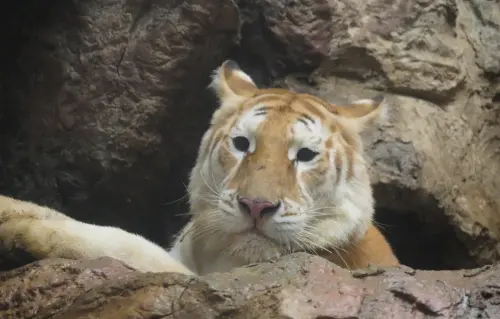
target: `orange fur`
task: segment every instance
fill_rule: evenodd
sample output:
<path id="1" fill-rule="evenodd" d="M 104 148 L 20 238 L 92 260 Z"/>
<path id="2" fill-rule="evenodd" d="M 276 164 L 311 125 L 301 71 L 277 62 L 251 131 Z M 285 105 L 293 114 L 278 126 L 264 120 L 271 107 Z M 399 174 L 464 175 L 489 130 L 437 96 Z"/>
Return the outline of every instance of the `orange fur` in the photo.
<path id="1" fill-rule="evenodd" d="M 363 236 L 359 241 L 350 243 L 335 252 L 325 252 L 319 253 L 319 255 L 339 265 L 348 269 L 355 269 L 368 267 L 371 264 L 382 266 L 395 266 L 399 265 L 399 260 L 394 254 L 388 242 L 379 230 L 373 225 L 371 225 Z"/>

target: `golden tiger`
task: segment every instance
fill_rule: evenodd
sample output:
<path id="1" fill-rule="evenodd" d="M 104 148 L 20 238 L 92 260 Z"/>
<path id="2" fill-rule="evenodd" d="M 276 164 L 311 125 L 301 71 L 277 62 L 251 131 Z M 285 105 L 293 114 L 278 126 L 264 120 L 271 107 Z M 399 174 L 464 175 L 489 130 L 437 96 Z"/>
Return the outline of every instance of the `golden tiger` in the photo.
<path id="1" fill-rule="evenodd" d="M 4 196 L 0 197 L 0 239 L 4 247 L 21 246 L 36 257 L 91 258 L 106 256 L 116 258 L 141 271 L 174 272 L 196 275 L 228 271 L 235 267 L 261 262 L 295 252 L 303 251 L 322 256 L 348 269 L 362 268 L 372 264 L 383 266 L 394 266 L 400 264 L 389 244 L 373 223 L 374 200 L 364 155 L 360 132 L 366 127 L 384 119 L 387 111 L 383 96 L 356 101 L 348 105 L 333 105 L 315 96 L 283 89 L 259 89 L 248 75 L 242 71 L 234 61 L 227 60 L 215 71 L 210 85 L 219 99 L 219 106 L 212 116 L 210 126 L 203 136 L 195 165 L 191 172 L 188 190 L 191 219 L 179 233 L 168 251 L 140 236 L 115 227 L 103 226 L 80 222 L 52 209 Z"/>

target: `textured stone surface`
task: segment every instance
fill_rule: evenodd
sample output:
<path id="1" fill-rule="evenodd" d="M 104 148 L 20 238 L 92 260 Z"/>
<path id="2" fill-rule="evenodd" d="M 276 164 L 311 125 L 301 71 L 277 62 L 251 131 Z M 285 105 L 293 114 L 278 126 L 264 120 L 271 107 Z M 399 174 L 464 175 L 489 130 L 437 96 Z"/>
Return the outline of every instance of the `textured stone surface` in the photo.
<path id="1" fill-rule="evenodd" d="M 231 0 L 201 1 L 62 1 L 41 5 L 27 0 L 18 13 L 26 24 L 34 14 L 31 10 L 38 10 L 46 19 L 19 26 L 10 24 L 4 27 L 27 36 L 12 55 L 13 70 L 3 75 L 4 97 L 11 105 L 2 105 L 2 113 L 11 115 L 3 124 L 5 131 L 0 140 L 3 147 L 0 158 L 3 169 L 0 181 L 0 192 L 24 199 L 29 199 L 61 209 L 82 220 L 90 220 L 103 224 L 115 224 L 132 231 L 156 235 L 155 241 L 164 241 L 166 232 L 176 231 L 176 206 L 166 204 L 182 197 L 184 190 L 182 183 L 192 165 L 201 135 L 213 110 L 212 96 L 206 88 L 212 68 L 223 61 L 237 36 L 239 21 L 237 7 Z"/>
<path id="2" fill-rule="evenodd" d="M 267 21 L 258 31 L 246 30 L 266 43 L 255 47 L 247 42 L 241 42 L 247 59 L 259 53 L 261 47 L 271 48 L 271 54 L 265 53 L 265 68 L 273 67 L 272 71 L 263 71 L 253 64 L 247 67 L 255 74 L 275 74 L 274 85 L 315 93 L 335 102 L 362 98 L 384 92 L 392 107 L 390 119 L 386 125 L 365 135 L 378 207 L 378 218 L 384 231 L 392 240 L 404 261 L 423 268 L 459 268 L 498 260 L 500 231 L 498 188 L 500 177 L 496 172 L 500 161 L 498 153 L 500 84 L 496 69 L 499 42 L 494 39 L 500 31 L 499 1 L 374 1 L 328 1 L 315 3 L 323 11 L 315 21 L 321 24 L 311 28 L 309 22 L 291 19 L 307 11 L 308 1 L 257 1 L 252 12 L 268 12 L 275 8 L 286 23 L 272 25 Z M 313 33 L 314 45 L 298 39 L 293 51 L 301 50 L 311 56 L 310 47 L 316 48 L 314 63 L 291 63 L 279 42 L 268 39 L 269 34 L 287 34 L 285 38 L 308 39 L 308 34 Z M 330 39 L 315 37 L 313 32 L 323 27 L 333 27 Z M 287 67 L 271 63 L 276 57 Z M 239 1 L 240 5 L 253 6 L 244 1 Z M 247 17 L 242 21 L 254 21 Z"/>
<path id="3" fill-rule="evenodd" d="M 500 308 L 498 304 L 500 279 L 498 266 L 466 271 L 418 271 L 405 267 L 385 269 L 376 275 L 369 275 L 370 271 L 349 272 L 330 263 L 324 259 L 301 253 L 288 256 L 278 261 L 236 269 L 230 273 L 215 274 L 198 279 L 176 274 L 158 273 L 137 273 L 111 258 L 82 261 L 70 261 L 58 259 L 37 262 L 11 272 L 0 273 L 0 317 L 7 318 L 126 318 L 292 318 L 297 319 L 340 318 L 494 318 L 500 314 Z"/>
<path id="4" fill-rule="evenodd" d="M 486 73 L 492 76 L 500 76 L 500 33 L 498 32 L 500 28 L 500 22 L 498 17 L 500 16 L 500 2 L 497 0 L 484 1 L 476 0 L 470 0 L 468 1 L 463 1 L 463 13 L 465 22 L 463 24 L 464 29 L 467 34 L 467 38 L 474 49 L 476 56 L 476 62 L 481 69 Z"/>
<path id="5" fill-rule="evenodd" d="M 120 262 L 109 258 L 103 258 L 98 260 L 78 261 L 59 259 L 48 259 L 38 263 L 30 264 L 26 267 L 18 268 L 10 272 L 0 273 L 0 280 L 2 288 L 0 288 L 0 313 L 2 318 L 46 318 L 58 313 L 73 303 L 76 297 L 92 288 L 97 287 L 109 280 L 124 280 L 128 275 L 132 275 L 136 272 Z"/>
<path id="6" fill-rule="evenodd" d="M 456 37 L 454 27 L 457 9 L 454 3 L 446 0 L 432 1 L 290 1 L 286 0 L 249 2 L 241 0 L 239 4 L 252 9 L 245 20 L 249 24 L 247 38 L 259 38 L 262 43 L 256 46 L 254 42 L 242 42 L 250 54 L 260 56 L 265 62 L 266 67 L 274 66 L 276 72 L 305 70 L 303 68 L 316 69 L 317 73 L 351 78 L 368 83 L 368 87 L 379 89 L 387 89 L 403 95 L 414 95 L 426 100 L 441 102 L 451 99 L 465 79 L 464 60 L 460 41 Z M 261 47 L 272 48 L 271 52 L 261 51 Z M 253 31 L 256 23 L 260 23 L 259 31 Z M 258 12 L 260 19 L 255 18 Z"/>

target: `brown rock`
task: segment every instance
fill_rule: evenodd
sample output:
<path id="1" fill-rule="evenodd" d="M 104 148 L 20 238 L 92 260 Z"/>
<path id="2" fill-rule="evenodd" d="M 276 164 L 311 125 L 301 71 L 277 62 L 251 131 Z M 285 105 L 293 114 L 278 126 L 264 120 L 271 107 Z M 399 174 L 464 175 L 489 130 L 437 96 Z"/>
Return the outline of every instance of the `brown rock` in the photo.
<path id="1" fill-rule="evenodd" d="M 498 17 L 500 16 L 500 7 L 498 1 L 491 1 L 469 0 L 460 2 L 463 16 L 463 27 L 468 40 L 474 49 L 476 62 L 481 69 L 489 76 L 500 76 L 500 35 L 498 31 L 500 28 L 500 22 Z"/>
<path id="2" fill-rule="evenodd" d="M 147 1 L 55 1 L 42 5 L 43 1 L 28 0 L 19 5 L 17 20 L 8 18 L 2 28 L 22 39 L 5 49 L 10 59 L 1 63 L 11 64 L 2 76 L 3 99 L 9 101 L 8 109 L 3 101 L 0 113 L 10 116 L 2 121 L 0 164 L 2 168 L 0 191 L 22 199 L 27 199 L 59 209 L 81 220 L 89 220 L 102 224 L 114 224 L 135 232 L 146 234 L 158 241 L 165 241 L 165 232 L 178 230 L 178 207 L 165 205 L 182 197 L 185 189 L 182 183 L 190 169 L 213 106 L 212 95 L 206 88 L 211 70 L 225 59 L 238 34 L 239 19 L 236 5 L 230 0 L 151 2 Z M 169 207 L 170 214 L 164 212 Z"/>
<path id="3" fill-rule="evenodd" d="M 500 161 L 498 153 L 500 82 L 494 80 L 498 73 L 498 42 L 495 38 L 500 32 L 500 15 L 496 13 L 500 7 L 482 1 L 328 1 L 263 1 L 255 2 L 240 0 L 239 5 L 243 7 L 243 20 L 247 27 L 242 29 L 241 59 L 251 60 L 256 55 L 270 71 L 264 71 L 255 64 L 247 63 L 247 69 L 255 75 L 277 76 L 273 84 L 320 95 L 334 102 L 364 98 L 384 92 L 392 106 L 392 114 L 386 126 L 365 134 L 378 207 L 377 220 L 403 262 L 418 268 L 437 269 L 454 269 L 492 262 L 499 259 L 500 217 L 498 213 L 500 202 L 497 192 L 500 182 L 500 175 L 496 174 Z M 291 51 L 296 56 L 315 57 L 302 59 L 290 58 Z M 259 45 L 253 45 L 249 38 L 260 39 Z M 259 28 L 252 29 L 257 23 L 261 23 Z M 286 39 L 296 39 L 293 44 Z"/>
<path id="4" fill-rule="evenodd" d="M 63 310 L 73 303 L 78 296 L 92 288 L 100 285 L 111 279 L 122 280 L 128 275 L 134 274 L 136 272 L 119 261 L 108 258 L 104 258 L 96 260 L 77 261 L 60 259 L 48 259 L 19 268 L 8 272 L 0 273 L 0 313 L 2 318 L 47 318 Z"/>
<path id="5" fill-rule="evenodd" d="M 500 285 L 499 265 L 467 273 L 463 271 L 417 271 L 409 274 L 405 267 L 387 269 L 379 274 L 358 278 L 322 258 L 301 253 L 285 257 L 280 260 L 236 269 L 229 273 L 214 274 L 198 279 L 176 274 L 158 274 L 134 272 L 118 262 L 109 258 L 85 261 L 47 260 L 31 264 L 11 272 L 0 273 L 0 317 L 5 318 L 97 318 L 290 318 L 298 319 L 333 318 L 493 318 L 500 313 L 499 300 L 500 291 L 495 287 Z"/>
<path id="6" fill-rule="evenodd" d="M 255 80 L 265 85 L 270 84 L 269 80 L 289 72 L 308 70 L 316 66 L 329 55 L 330 45 L 329 43 L 337 29 L 330 5 L 324 0 L 317 1 L 307 0 L 275 0 L 253 1 L 239 0 L 237 2 L 240 9 L 242 22 L 240 48 L 234 54 L 243 68 L 252 75 Z"/>
<path id="7" fill-rule="evenodd" d="M 273 67 L 271 74 L 283 75 L 287 73 L 314 69 L 318 75 L 335 75 L 341 77 L 353 78 L 377 89 L 388 89 L 397 94 L 417 96 L 425 100 L 436 101 L 448 101 L 459 88 L 465 79 L 464 61 L 461 50 L 455 50 L 462 44 L 456 37 L 454 28 L 457 8 L 451 1 L 372 1 L 368 3 L 360 1 L 301 1 L 297 0 L 261 1 L 257 2 L 240 0 L 239 4 L 245 8 L 243 21 L 248 25 L 243 31 L 242 45 L 246 54 L 264 59 L 266 67 Z M 248 39 L 259 41 L 258 45 Z M 256 28 L 258 22 L 260 27 Z"/>

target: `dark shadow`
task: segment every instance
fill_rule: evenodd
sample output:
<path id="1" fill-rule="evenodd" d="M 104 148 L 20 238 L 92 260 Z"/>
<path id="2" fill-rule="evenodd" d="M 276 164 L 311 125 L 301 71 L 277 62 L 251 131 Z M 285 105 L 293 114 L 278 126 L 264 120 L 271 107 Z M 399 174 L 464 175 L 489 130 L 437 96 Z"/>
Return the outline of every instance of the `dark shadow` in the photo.
<path id="1" fill-rule="evenodd" d="M 453 227 L 444 212 L 439 206 L 436 200 L 417 191 L 403 189 L 387 185 L 375 185 L 374 190 L 377 203 L 375 218 L 378 227 L 389 241 L 401 263 L 416 269 L 431 270 L 453 270 L 467 268 L 473 268 L 479 266 L 468 253 L 466 248 L 457 236 Z"/>

